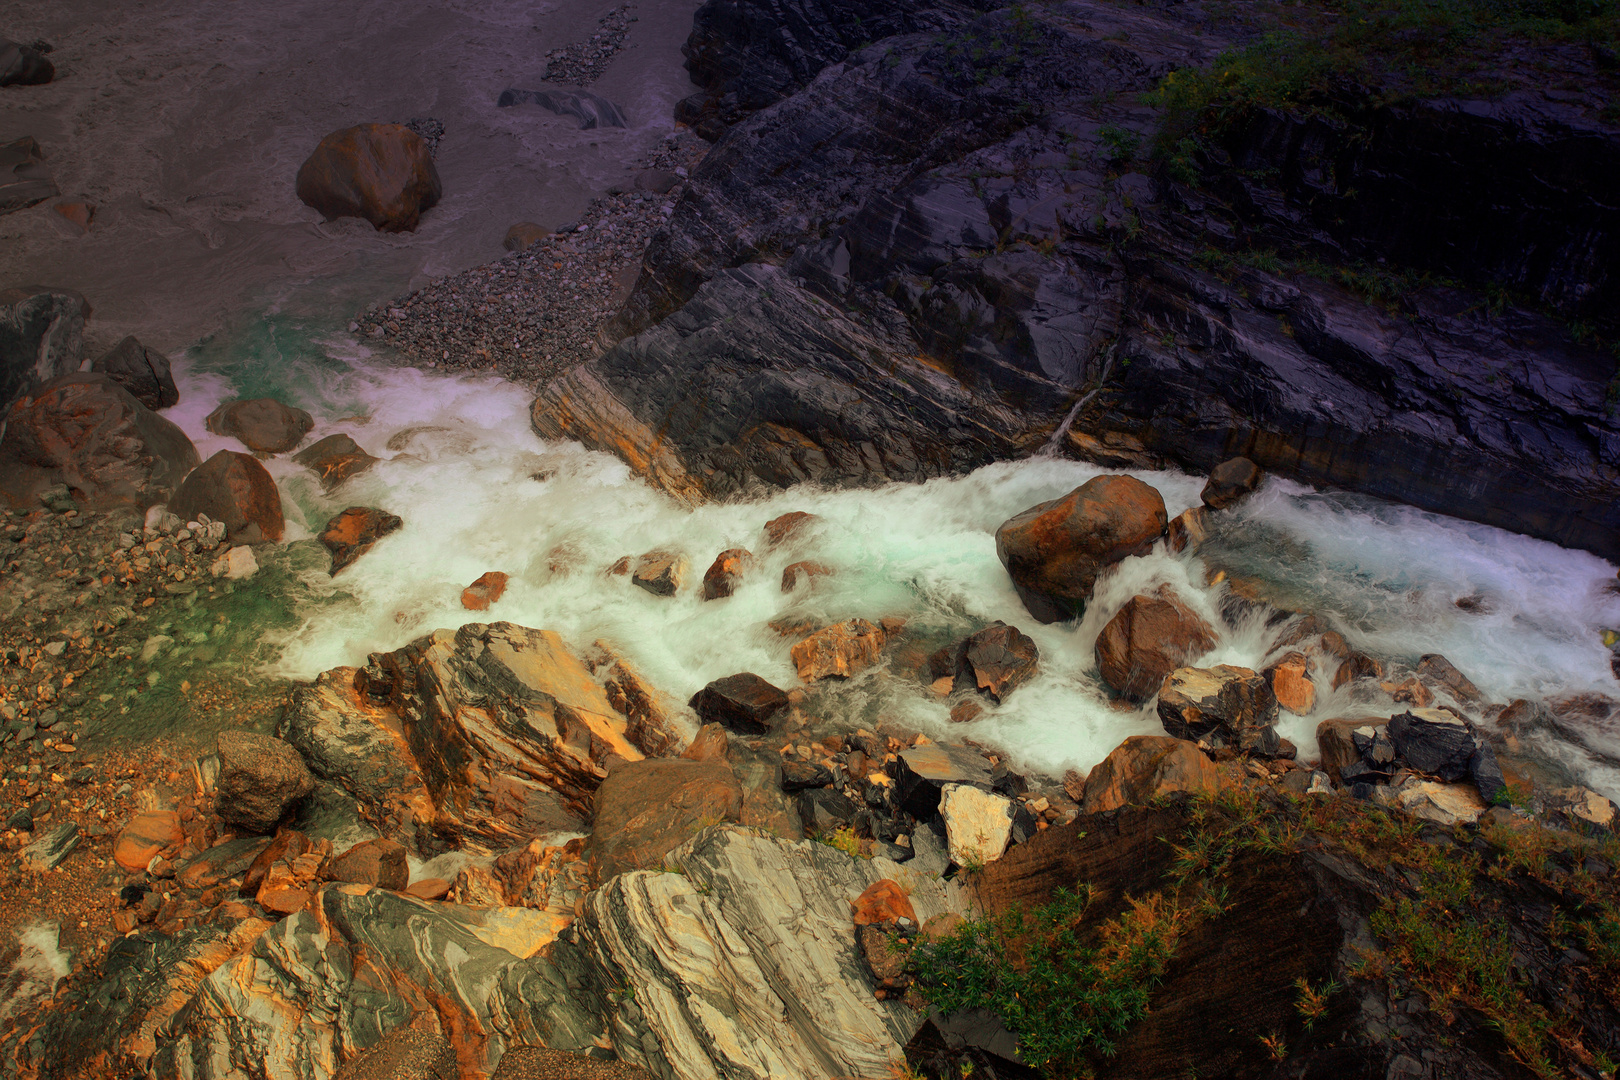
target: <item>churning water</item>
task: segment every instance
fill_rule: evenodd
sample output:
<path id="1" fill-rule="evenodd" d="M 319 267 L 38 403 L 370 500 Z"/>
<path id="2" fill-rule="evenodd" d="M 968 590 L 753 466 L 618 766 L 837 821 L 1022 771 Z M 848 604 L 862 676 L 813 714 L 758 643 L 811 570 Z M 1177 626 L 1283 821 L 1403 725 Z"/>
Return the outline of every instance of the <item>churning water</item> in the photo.
<path id="1" fill-rule="evenodd" d="M 1125 736 L 1162 731 L 1152 711 L 1111 704 L 1095 677 L 1094 642 L 1104 623 L 1133 595 L 1166 582 L 1216 627 L 1230 583 L 1206 584 L 1217 566 L 1279 604 L 1328 616 L 1358 648 L 1411 665 L 1423 653 L 1442 652 L 1495 701 L 1586 691 L 1618 693 L 1600 632 L 1620 622 L 1614 567 L 1587 553 L 1359 496 L 1322 493 L 1276 479 L 1232 512 L 1201 557 L 1170 554 L 1162 546 L 1104 576 L 1086 616 L 1076 624 L 1041 626 L 1023 610 L 995 553 L 993 531 L 1006 518 L 1106 471 L 1096 466 L 1044 457 L 993 465 L 964 476 L 864 490 L 791 489 L 760 500 L 689 509 L 650 489 L 614 457 L 539 439 L 528 426 L 529 391 L 494 377 L 443 374 L 386 364 L 341 335 L 322 336 L 271 315 L 235 345 L 198 348 L 176 368 L 182 403 L 169 412 L 207 455 L 236 443 L 207 433 L 202 420 L 223 397 L 270 395 L 309 411 L 317 421 L 309 440 L 343 431 L 383 461 L 330 494 L 286 455 L 267 462 L 283 493 L 290 542 L 309 537 L 347 505 L 371 505 L 399 515 L 406 524 L 332 580 L 320 558 L 305 562 L 299 626 L 265 630 L 265 662 L 274 674 L 302 679 L 476 617 L 556 630 L 578 648 L 601 638 L 632 660 L 655 685 L 682 701 L 713 678 L 749 670 L 787 688 L 798 684 L 785 639 L 767 624 L 788 615 L 812 621 L 901 615 L 928 648 L 997 619 L 1016 625 L 1038 642 L 1040 675 L 967 727 L 948 723 L 949 706 L 914 679 L 879 670 L 820 692 L 806 707 L 823 717 L 868 724 L 884 719 L 943 738 L 972 737 L 1048 774 L 1092 766 Z M 603 571 L 616 560 L 655 549 L 677 550 L 689 560 L 686 588 L 675 598 L 659 598 Z M 1241 621 L 1201 663 L 1261 664 L 1279 630 L 1256 614 Z M 704 602 L 697 581 L 717 553 L 740 545 L 761 558 L 751 577 L 728 599 Z M 1319 671 L 1319 705 L 1309 718 L 1284 716 L 1280 731 L 1310 755 L 1319 719 L 1378 711 L 1329 686 Z M 461 588 L 491 569 L 512 575 L 507 594 L 486 614 L 473 616 L 459 606 Z M 761 526 L 794 509 L 819 515 L 819 527 L 792 546 L 767 551 Z M 1202 479 L 1173 472 L 1135 472 L 1161 492 L 1171 516 L 1197 503 Z M 1569 747 L 1561 753 L 1595 787 L 1620 796 L 1620 773 Z M 783 566 L 810 557 L 837 571 L 787 595 L 779 589 Z"/>

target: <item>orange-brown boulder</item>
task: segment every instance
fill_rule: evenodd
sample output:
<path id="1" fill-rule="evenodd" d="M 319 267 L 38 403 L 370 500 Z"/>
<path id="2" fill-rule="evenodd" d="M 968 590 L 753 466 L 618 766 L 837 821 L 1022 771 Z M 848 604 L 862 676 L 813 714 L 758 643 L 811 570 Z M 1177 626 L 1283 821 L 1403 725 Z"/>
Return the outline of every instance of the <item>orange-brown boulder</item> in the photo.
<path id="1" fill-rule="evenodd" d="M 113 856 L 120 867 L 131 873 L 145 870 L 153 857 L 166 848 L 178 845 L 185 839 L 179 814 L 173 811 L 149 811 L 135 815 L 120 832 L 114 843 Z"/>
<path id="2" fill-rule="evenodd" d="M 1081 811 L 1088 814 L 1148 803 L 1156 796 L 1182 792 L 1211 795 L 1218 792 L 1221 776 L 1213 762 L 1191 742 L 1162 736 L 1132 736 L 1124 741 L 1087 775 Z"/>
<path id="3" fill-rule="evenodd" d="M 1387 727 L 1388 717 L 1362 717 L 1358 718 L 1337 718 L 1325 720 L 1318 724 L 1316 735 L 1320 757 L 1320 769 L 1328 775 L 1334 784 L 1341 783 L 1340 769 L 1361 760 L 1362 752 L 1356 748 L 1353 735 L 1356 731 L 1365 729 L 1368 738 Z"/>
<path id="4" fill-rule="evenodd" d="M 284 887 L 262 890 L 257 897 L 258 903 L 270 914 L 280 916 L 289 916 L 297 913 L 305 908 L 312 898 L 309 891 L 301 887 Z"/>
<path id="5" fill-rule="evenodd" d="M 402 527 L 403 521 L 397 516 L 374 508 L 364 507 L 349 507 L 329 520 L 318 537 L 319 542 L 331 552 L 332 561 L 329 573 L 333 576 L 370 549 L 378 540 Z"/>
<path id="6" fill-rule="evenodd" d="M 1385 667 L 1382 661 L 1358 651 L 1350 651 L 1339 666 L 1332 680 L 1332 688 L 1337 689 L 1353 681 L 1363 678 L 1382 678 L 1385 673 Z M 1324 634 L 1324 647 L 1328 643 Z"/>
<path id="7" fill-rule="evenodd" d="M 833 575 L 833 568 L 819 562 L 806 560 L 793 563 L 784 568 L 781 580 L 781 592 L 790 593 L 797 587 L 801 580 L 812 582 L 815 577 Z"/>
<path id="8" fill-rule="evenodd" d="M 1196 551 L 1208 537 L 1207 509 L 1201 506 L 1188 509 L 1169 521 L 1167 533 L 1167 542 L 1170 552 L 1181 553 L 1189 549 Z"/>
<path id="9" fill-rule="evenodd" d="M 293 456 L 293 461 L 310 469 L 319 476 L 323 489 L 329 490 L 349 478 L 371 467 L 378 459 L 368 454 L 347 434 L 338 433 L 323 438 Z"/>
<path id="10" fill-rule="evenodd" d="M 331 880 L 374 886 L 397 891 L 403 890 L 408 883 L 409 873 L 406 849 L 395 841 L 385 838 L 378 838 L 355 845 L 334 860 L 330 869 Z"/>
<path id="11" fill-rule="evenodd" d="M 96 209 L 95 205 L 82 200 L 60 201 L 52 205 L 53 211 L 83 234 L 89 231 Z"/>
<path id="12" fill-rule="evenodd" d="M 702 586 L 703 597 L 705 601 L 731 596 L 747 572 L 754 565 L 754 558 L 746 548 L 731 548 L 719 554 L 704 575 Z"/>
<path id="13" fill-rule="evenodd" d="M 299 169 L 295 187 L 300 200 L 323 214 L 328 221 L 341 217 L 362 217 L 381 231 L 396 232 L 415 230 L 422 212 L 436 204 L 442 193 L 441 181 L 426 143 L 416 132 L 398 124 L 363 124 L 328 134 Z"/>
<path id="14" fill-rule="evenodd" d="M 551 234 L 551 230 L 542 225 L 532 222 L 519 222 L 510 226 L 505 235 L 503 242 L 505 250 L 515 252 L 524 251 L 545 237 Z"/>
<path id="15" fill-rule="evenodd" d="M 846 678 L 875 664 L 880 656 L 885 637 L 881 628 L 863 619 L 856 618 L 829 626 L 807 637 L 792 648 L 790 654 L 801 679 L 808 682 L 830 677 Z"/>
<path id="16" fill-rule="evenodd" d="M 775 547 L 799 535 L 814 522 L 818 519 L 817 515 L 804 512 L 795 511 L 780 516 L 769 521 L 763 526 L 769 547 Z"/>
<path id="17" fill-rule="evenodd" d="M 1263 473 L 1253 461 L 1242 456 L 1221 463 L 1214 467 L 1201 494 L 1202 503 L 1213 509 L 1222 509 L 1234 504 L 1255 490 L 1263 478 Z"/>
<path id="18" fill-rule="evenodd" d="M 403 890 L 405 894 L 421 900 L 435 901 L 444 899 L 450 892 L 452 885 L 450 881 L 438 878 L 428 878 L 411 883 Z"/>
<path id="19" fill-rule="evenodd" d="M 1280 707 L 1298 715 L 1307 715 L 1314 709 L 1316 694 L 1315 686 L 1310 677 L 1312 662 L 1304 653 L 1293 651 L 1283 656 L 1279 661 L 1267 669 L 1265 673 L 1270 680 L 1274 694 Z"/>
<path id="20" fill-rule="evenodd" d="M 67 484 L 77 502 L 92 507 L 131 504 L 141 508 L 166 500 L 200 459 L 188 436 L 175 424 L 149 409 L 106 373 L 67 374 L 38 385 L 11 404 L 0 440 L 0 495 L 16 504 L 36 508 L 38 495 L 58 484 Z"/>
<path id="21" fill-rule="evenodd" d="M 461 593 L 461 605 L 468 610 L 481 611 L 486 610 L 503 595 L 509 579 L 505 573 L 496 571 L 485 572 Z"/>
<path id="22" fill-rule="evenodd" d="M 183 520 L 196 520 L 200 513 L 225 524 L 229 541 L 238 545 L 280 541 L 285 528 L 279 492 L 273 479 L 263 465 L 250 454 L 221 450 L 191 472 L 182 483 L 169 508 Z"/>
<path id="23" fill-rule="evenodd" d="M 1000 525 L 996 533 L 997 553 L 1027 609 L 1042 623 L 1075 618 L 1082 613 L 1101 571 L 1127 557 L 1146 554 L 1166 531 L 1169 518 L 1158 490 L 1130 476 L 1107 475 L 1094 478 L 1062 498 L 1029 508 Z"/>
<path id="24" fill-rule="evenodd" d="M 899 883 L 890 879 L 881 879 L 866 888 L 852 903 L 852 914 L 854 925 L 858 926 L 893 923 L 902 918 L 910 920 L 913 926 L 917 924 L 916 913 L 906 893 Z"/>
<path id="25" fill-rule="evenodd" d="M 658 867 L 667 853 L 706 826 L 739 819 L 744 800 L 742 787 L 729 765 L 721 760 L 648 759 L 623 765 L 607 774 L 595 796 L 596 818 L 584 851 L 598 883 L 625 871 Z"/>
<path id="26" fill-rule="evenodd" d="M 1128 701 L 1140 703 L 1156 694 L 1168 674 L 1214 648 L 1217 639 L 1214 630 L 1195 612 L 1188 608 L 1167 585 L 1152 595 L 1138 595 L 1129 600 L 1104 627 L 1095 644 L 1095 655 L 1103 682 Z"/>

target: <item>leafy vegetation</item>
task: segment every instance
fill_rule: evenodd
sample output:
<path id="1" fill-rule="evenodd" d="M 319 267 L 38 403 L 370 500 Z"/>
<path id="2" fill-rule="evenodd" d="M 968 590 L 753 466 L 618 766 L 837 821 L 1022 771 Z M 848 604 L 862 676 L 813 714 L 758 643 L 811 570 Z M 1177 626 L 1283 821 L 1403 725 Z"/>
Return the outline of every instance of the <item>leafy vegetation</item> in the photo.
<path id="1" fill-rule="evenodd" d="M 1052 901 L 1028 912 L 1017 908 L 1001 916 L 967 922 L 952 935 L 936 943 L 919 945 L 911 954 L 919 991 L 945 1014 L 968 1008 L 991 1010 L 1020 1036 L 1020 1052 L 1027 1062 L 1051 1075 L 1075 1075 L 1088 1053 L 1112 1053 L 1115 1040 L 1146 1012 L 1149 995 L 1162 976 L 1185 924 L 1184 912 L 1161 895 L 1131 901 L 1127 911 L 1103 924 L 1095 940 L 1081 933 L 1082 918 L 1092 896 L 1084 884 L 1073 890 L 1058 890 Z"/>

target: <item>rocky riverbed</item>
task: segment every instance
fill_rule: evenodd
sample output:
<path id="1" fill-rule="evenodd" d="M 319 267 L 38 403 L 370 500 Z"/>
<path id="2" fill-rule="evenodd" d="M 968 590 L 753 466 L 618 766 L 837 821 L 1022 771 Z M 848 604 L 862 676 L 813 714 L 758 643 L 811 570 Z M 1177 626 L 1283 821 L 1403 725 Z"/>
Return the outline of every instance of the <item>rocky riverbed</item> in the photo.
<path id="1" fill-rule="evenodd" d="M 260 176 L 197 164 L 225 195 L 154 179 L 159 229 L 120 200 L 141 167 L 88 187 L 96 101 L 83 28 L 0 47 L 0 91 L 46 134 L 7 149 L 0 213 L 17 224 L 0 313 L 0 1075 L 391 1080 L 551 1077 L 1566 1077 L 1614 1080 L 1620 1039 L 1620 592 L 1613 565 L 1612 254 L 1612 55 L 1559 38 L 1542 65 L 1566 81 L 1518 77 L 1513 25 L 1475 50 L 1511 69 L 1488 100 L 1342 82 L 1334 99 L 1217 109 L 1191 124 L 1177 94 L 1268 46 L 1269 8 L 714 0 L 702 5 L 343 12 L 373 52 L 282 56 L 247 13 L 232 75 L 144 39 L 202 17 L 184 5 L 108 31 L 151 53 L 120 85 L 220 79 L 232 93 L 153 122 L 194 146 L 200 115 L 279 125 Z M 374 116 L 317 97 L 314 61 L 389 93 Z M 150 282 L 116 284 L 138 259 L 174 267 L 184 302 L 140 322 Z M 477 91 L 390 70 L 430 37 Z M 531 199 L 539 140 L 562 170 Z M 287 48 L 332 27 L 305 10 Z M 55 169 L 88 196 L 41 194 Z M 173 247 L 200 230 L 214 256 Z"/>

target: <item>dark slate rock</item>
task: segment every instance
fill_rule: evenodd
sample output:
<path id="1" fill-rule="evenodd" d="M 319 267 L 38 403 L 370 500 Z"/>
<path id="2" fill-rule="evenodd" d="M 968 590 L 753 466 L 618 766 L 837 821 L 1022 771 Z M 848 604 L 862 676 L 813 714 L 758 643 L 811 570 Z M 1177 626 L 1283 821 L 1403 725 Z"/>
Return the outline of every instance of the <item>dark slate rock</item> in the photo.
<path id="1" fill-rule="evenodd" d="M 68 821 L 55 827 L 20 851 L 20 861 L 23 866 L 37 873 L 54 869 L 76 848 L 79 838 L 79 830 L 76 822 Z"/>
<path id="2" fill-rule="evenodd" d="M 1415 771 L 1436 777 L 1446 782 L 1454 782 L 1468 775 L 1478 744 L 1467 722 L 1444 710 L 1426 708 L 1412 710 L 1392 717 L 1386 729 L 1400 758 Z"/>
<path id="3" fill-rule="evenodd" d="M 823 764 L 790 759 L 782 761 L 781 770 L 782 776 L 781 785 L 782 791 L 793 792 L 807 789 L 827 787 L 835 781 L 832 771 Z"/>
<path id="4" fill-rule="evenodd" d="M 60 193 L 44 163 L 43 154 L 36 140 L 26 136 L 0 148 L 0 215 L 27 208 Z"/>
<path id="5" fill-rule="evenodd" d="M 705 723 L 715 722 L 737 733 L 755 735 L 768 733 L 771 729 L 770 720 L 789 704 L 786 693 L 755 674 L 740 673 L 712 682 L 694 696 L 689 703 Z"/>
<path id="6" fill-rule="evenodd" d="M 43 55 L 48 48 L 42 49 L 43 42 L 25 44 L 0 38 L 0 87 L 18 85 L 38 85 L 49 83 L 54 77 L 55 72 L 54 65 Z"/>
<path id="7" fill-rule="evenodd" d="M 988 791 L 994 786 L 991 769 L 984 757 L 971 747 L 954 744 L 933 743 L 901 750 L 897 758 L 893 798 L 898 808 L 920 820 L 929 818 L 937 812 L 943 786 L 947 784 L 969 784 Z"/>
<path id="8" fill-rule="evenodd" d="M 811 788 L 800 792 L 797 797 L 797 806 L 800 818 L 806 831 L 813 835 L 823 835 L 844 827 L 853 827 L 861 811 L 857 804 L 842 794 L 830 788 Z"/>
<path id="9" fill-rule="evenodd" d="M 1201 494 L 1202 503 L 1213 509 L 1223 509 L 1235 503 L 1256 489 L 1264 475 L 1255 463 L 1247 458 L 1239 457 L 1221 463 L 1213 469 Z"/>
<path id="10" fill-rule="evenodd" d="M 82 360 L 84 323 L 91 309 L 83 296 L 69 289 L 33 286 L 24 288 L 0 289 L 0 412 L 24 392 L 47 381 L 76 372 Z M 0 194 L 4 191 L 5 155 L 9 148 L 0 148 Z"/>
<path id="11" fill-rule="evenodd" d="M 1469 762 L 1469 772 L 1485 802 L 1494 805 L 1506 792 L 1506 781 L 1493 749 L 1489 743 L 1480 740 Z"/>
<path id="12" fill-rule="evenodd" d="M 946 1016 L 932 1012 L 905 1047 L 906 1062 L 921 1076 L 972 1076 L 1000 1080 L 1040 1080 L 1042 1073 L 1024 1063 L 1018 1052 L 1017 1037 L 992 1013 L 986 1010 L 965 1010 Z"/>
<path id="13" fill-rule="evenodd" d="M 161 353 L 144 346 L 133 336 L 126 336 L 120 343 L 93 362 L 91 370 L 105 373 L 149 409 L 171 407 L 179 401 L 179 394 L 173 379 L 168 358 Z"/>

